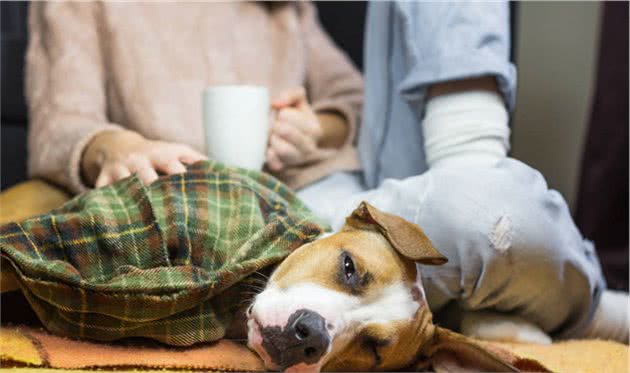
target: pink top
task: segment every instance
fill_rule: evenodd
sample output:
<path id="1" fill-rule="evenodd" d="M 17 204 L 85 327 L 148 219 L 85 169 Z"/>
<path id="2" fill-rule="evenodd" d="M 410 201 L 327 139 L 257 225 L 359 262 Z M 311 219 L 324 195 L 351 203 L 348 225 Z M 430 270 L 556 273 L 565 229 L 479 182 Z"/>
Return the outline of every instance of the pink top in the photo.
<path id="1" fill-rule="evenodd" d="M 353 143 L 362 97 L 362 79 L 347 57 L 337 49 L 318 23 L 314 7 L 309 3 L 269 3 L 235 2 L 224 3 L 68 2 L 33 2 L 30 6 L 29 25 L 30 39 L 27 57 L 26 93 L 30 112 L 29 155 L 29 174 L 34 177 L 42 177 L 76 192 L 87 190 L 80 173 L 81 156 L 86 146 L 94 136 L 104 130 L 131 129 L 148 138 L 187 144 L 204 153 L 205 148 L 201 109 L 201 93 L 206 86 L 221 84 L 251 84 L 268 86 L 273 95 L 285 89 L 303 85 L 307 90 L 309 99 L 316 111 L 334 111 L 346 117 L 350 127 L 348 140 L 340 149 L 322 151 L 318 161 L 306 166 L 286 170 L 277 176 L 295 189 L 337 170 L 359 168 Z"/>

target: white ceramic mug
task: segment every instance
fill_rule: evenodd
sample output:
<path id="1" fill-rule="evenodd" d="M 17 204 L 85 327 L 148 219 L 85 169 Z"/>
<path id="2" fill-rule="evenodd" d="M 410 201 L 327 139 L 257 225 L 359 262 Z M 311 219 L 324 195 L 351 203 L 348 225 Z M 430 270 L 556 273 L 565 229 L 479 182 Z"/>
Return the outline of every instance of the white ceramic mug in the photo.
<path id="1" fill-rule="evenodd" d="M 260 86 L 232 85 L 234 86 L 214 86 L 206 88 L 203 93 L 202 102 L 207 151 L 209 158 L 231 165 L 254 170 L 261 170 L 264 164 L 270 124 L 270 98 L 268 88 Z"/>

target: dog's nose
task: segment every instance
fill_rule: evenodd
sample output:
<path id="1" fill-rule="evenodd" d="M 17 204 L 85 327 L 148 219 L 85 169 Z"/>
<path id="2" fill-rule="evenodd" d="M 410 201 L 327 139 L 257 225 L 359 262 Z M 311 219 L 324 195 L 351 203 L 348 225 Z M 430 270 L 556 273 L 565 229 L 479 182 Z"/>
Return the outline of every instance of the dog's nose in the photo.
<path id="1" fill-rule="evenodd" d="M 295 340 L 304 343 L 303 353 L 305 358 L 314 358 L 318 359 L 325 351 L 328 345 L 329 341 L 328 333 L 326 327 L 325 319 L 316 312 L 308 310 L 303 310 L 298 315 L 293 323 L 288 324 L 287 333 L 294 336 Z"/>
<path id="2" fill-rule="evenodd" d="M 265 349 L 273 361 L 284 369 L 302 362 L 309 364 L 316 363 L 325 353 L 328 347 L 330 340 L 326 327 L 326 322 L 324 318 L 316 312 L 305 309 L 297 311 L 291 315 L 284 329 L 277 327 L 267 327 L 262 329 L 263 340 L 262 345 Z"/>

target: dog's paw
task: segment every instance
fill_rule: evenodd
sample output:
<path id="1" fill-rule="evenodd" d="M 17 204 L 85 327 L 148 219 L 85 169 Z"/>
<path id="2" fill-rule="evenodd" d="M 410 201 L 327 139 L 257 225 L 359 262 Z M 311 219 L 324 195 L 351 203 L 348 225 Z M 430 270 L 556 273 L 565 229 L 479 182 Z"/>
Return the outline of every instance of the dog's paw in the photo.
<path id="1" fill-rule="evenodd" d="M 551 344 L 552 340 L 543 330 L 534 324 L 520 317 L 489 311 L 466 311 L 463 315 L 461 325 L 461 333 L 467 336 L 479 339 L 494 341 L 545 344 Z"/>

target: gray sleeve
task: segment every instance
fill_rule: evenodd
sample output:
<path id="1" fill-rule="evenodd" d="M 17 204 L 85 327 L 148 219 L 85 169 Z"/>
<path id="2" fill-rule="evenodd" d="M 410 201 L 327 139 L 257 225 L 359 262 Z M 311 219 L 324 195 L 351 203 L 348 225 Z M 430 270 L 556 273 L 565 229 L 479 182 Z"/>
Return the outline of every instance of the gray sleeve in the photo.
<path id="1" fill-rule="evenodd" d="M 509 7 L 508 2 L 414 2 L 398 1 L 395 7 L 396 13 L 394 17 L 398 30 L 402 35 L 402 46 L 407 72 L 398 88 L 405 97 L 411 100 L 421 98 L 428 85 L 445 81 L 491 75 L 496 77 L 499 87 L 509 108 L 514 107 L 516 84 L 516 69 L 509 61 L 510 42 Z"/>

